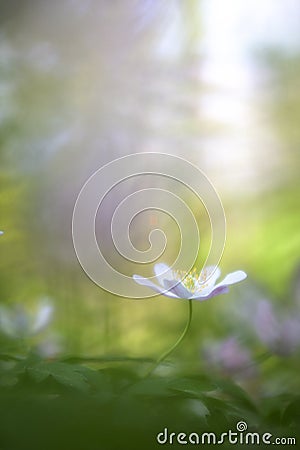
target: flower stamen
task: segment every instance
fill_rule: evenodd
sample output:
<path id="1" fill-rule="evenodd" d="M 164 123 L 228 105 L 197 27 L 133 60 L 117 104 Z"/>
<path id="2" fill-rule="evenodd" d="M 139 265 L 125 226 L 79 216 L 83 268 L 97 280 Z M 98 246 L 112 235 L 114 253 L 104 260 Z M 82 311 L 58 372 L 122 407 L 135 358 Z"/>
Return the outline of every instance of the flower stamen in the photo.
<path id="1" fill-rule="evenodd" d="M 183 286 L 187 289 L 192 293 L 202 290 L 209 285 L 206 281 L 210 274 L 207 268 L 200 272 L 194 267 L 190 272 L 188 272 L 181 270 L 174 270 L 173 275 L 174 279 L 181 282 Z"/>

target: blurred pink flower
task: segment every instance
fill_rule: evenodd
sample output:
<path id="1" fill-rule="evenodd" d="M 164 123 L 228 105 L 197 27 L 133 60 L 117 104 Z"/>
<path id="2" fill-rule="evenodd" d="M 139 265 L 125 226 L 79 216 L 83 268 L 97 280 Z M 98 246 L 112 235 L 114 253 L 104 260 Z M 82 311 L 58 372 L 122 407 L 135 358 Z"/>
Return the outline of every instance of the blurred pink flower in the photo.
<path id="1" fill-rule="evenodd" d="M 154 271 L 158 284 L 153 283 L 150 279 L 145 278 L 139 275 L 133 275 L 133 278 L 138 284 L 150 287 L 150 288 L 159 293 L 168 297 L 175 298 L 191 299 L 201 301 L 206 300 L 217 295 L 227 293 L 229 285 L 234 284 L 243 280 L 247 277 L 246 273 L 240 270 L 227 275 L 220 283 L 216 284 L 216 280 L 219 278 L 221 271 L 217 266 L 209 266 L 203 269 L 199 275 L 195 270 L 188 273 L 184 272 L 172 270 L 168 265 L 160 263 L 154 266 Z"/>
<path id="2" fill-rule="evenodd" d="M 268 300 L 262 300 L 258 303 L 254 319 L 254 328 L 260 340 L 269 347 L 270 350 L 281 356 L 287 356 L 293 353 L 296 349 L 300 347 L 300 316 L 297 314 L 285 318 L 281 320 L 275 313 L 273 306 Z"/>
<path id="3" fill-rule="evenodd" d="M 211 343 L 204 346 L 203 353 L 204 358 L 207 364 L 213 368 L 227 375 L 236 376 L 243 378 L 254 376 L 257 370 L 250 353 L 249 350 L 240 344 L 235 337 L 230 337 L 225 340 Z"/>

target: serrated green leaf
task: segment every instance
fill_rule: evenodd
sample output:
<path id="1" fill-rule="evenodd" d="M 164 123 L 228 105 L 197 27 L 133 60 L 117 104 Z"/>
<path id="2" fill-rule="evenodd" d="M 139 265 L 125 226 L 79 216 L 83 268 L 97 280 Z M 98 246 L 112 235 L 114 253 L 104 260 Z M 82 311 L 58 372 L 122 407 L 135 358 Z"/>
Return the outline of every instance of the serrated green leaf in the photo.
<path id="1" fill-rule="evenodd" d="M 80 372 L 76 366 L 75 367 L 64 363 L 56 362 L 40 362 L 34 366 L 27 369 L 27 372 L 33 380 L 37 382 L 41 382 L 51 376 L 60 384 L 81 391 L 87 392 L 90 388 L 86 375 Z"/>

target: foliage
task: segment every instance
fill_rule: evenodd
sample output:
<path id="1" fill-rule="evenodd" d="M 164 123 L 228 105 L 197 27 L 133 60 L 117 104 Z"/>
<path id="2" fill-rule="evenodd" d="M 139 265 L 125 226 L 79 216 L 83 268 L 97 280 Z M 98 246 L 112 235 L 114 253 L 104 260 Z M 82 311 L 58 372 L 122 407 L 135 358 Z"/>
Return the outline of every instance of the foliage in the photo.
<path id="1" fill-rule="evenodd" d="M 153 375 L 146 378 L 140 375 L 138 370 L 125 365 L 115 367 L 101 360 L 100 368 L 60 361 L 47 361 L 31 356 L 15 363 L 4 372 L 6 376 L 1 379 L 0 427 L 1 445 L 3 449 L 61 449 L 65 448 L 82 449 L 111 449 L 124 448 L 137 449 L 144 448 L 149 450 L 160 447 L 155 438 L 166 427 L 173 432 L 198 433 L 213 431 L 220 434 L 230 429 L 236 430 L 236 425 L 241 419 L 247 423 L 250 431 L 265 432 L 266 430 L 276 436 L 297 436 L 299 421 L 299 400 L 290 394 L 255 400 L 241 387 L 229 379 L 205 375 L 194 372 L 177 372 L 165 376 Z"/>

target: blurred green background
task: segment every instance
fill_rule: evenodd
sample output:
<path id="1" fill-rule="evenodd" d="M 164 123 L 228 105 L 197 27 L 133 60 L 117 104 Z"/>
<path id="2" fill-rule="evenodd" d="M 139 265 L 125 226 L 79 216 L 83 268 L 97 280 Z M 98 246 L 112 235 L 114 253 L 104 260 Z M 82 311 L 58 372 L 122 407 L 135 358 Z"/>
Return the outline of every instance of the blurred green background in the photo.
<path id="1" fill-rule="evenodd" d="M 113 159 L 133 153 L 152 151 L 181 156 L 197 165 L 212 181 L 224 204 L 227 222 L 227 242 L 220 266 L 224 273 L 240 269 L 247 271 L 248 280 L 231 289 L 230 293 L 203 303 L 195 302 L 192 327 L 188 336 L 172 357 L 180 369 L 211 376 L 203 354 L 203 344 L 233 336 L 251 351 L 254 359 L 271 350 L 268 361 L 259 364 L 259 376 L 245 387 L 257 400 L 269 395 L 299 395 L 299 324 L 289 342 L 293 351 L 289 358 L 284 358 L 255 333 L 256 304 L 263 299 L 269 301 L 279 318 L 300 317 L 300 276 L 299 261 L 300 239 L 299 189 L 300 105 L 300 5 L 292 1 L 256 2 L 187 0 L 183 2 L 138 0 L 121 2 L 64 0 L 51 2 L 26 0 L 0 3 L 0 228 L 5 233 L 0 238 L 0 303 L 8 309 L 19 303 L 32 313 L 42 297 L 49 297 L 54 307 L 54 316 L 49 328 L 25 342 L 1 334 L 1 354 L 22 357 L 31 351 L 43 358 L 88 357 L 155 358 L 176 340 L 186 322 L 187 302 L 160 297 L 147 300 L 122 299 L 107 293 L 91 282 L 79 265 L 72 244 L 71 225 L 74 203 L 83 184 L 97 169 Z M 285 326 L 276 324 L 272 330 L 279 336 Z M 220 375 L 228 376 L 219 360 Z M 134 370 L 142 374 L 145 362 Z M 7 362 L 0 366 L 6 374 Z"/>

